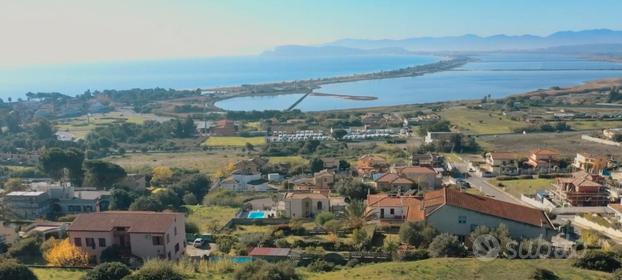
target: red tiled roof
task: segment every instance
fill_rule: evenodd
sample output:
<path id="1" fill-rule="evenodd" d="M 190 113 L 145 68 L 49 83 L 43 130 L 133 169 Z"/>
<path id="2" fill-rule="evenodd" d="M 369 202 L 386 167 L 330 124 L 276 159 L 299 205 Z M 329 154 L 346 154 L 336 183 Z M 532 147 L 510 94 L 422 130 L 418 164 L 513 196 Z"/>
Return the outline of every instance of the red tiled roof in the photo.
<path id="1" fill-rule="evenodd" d="M 290 248 L 280 248 L 260 247 L 254 247 L 248 255 L 251 256 L 274 256 L 287 257 L 289 254 L 291 250 Z"/>
<path id="2" fill-rule="evenodd" d="M 383 182 L 390 183 L 399 178 L 400 177 L 398 174 L 392 173 L 385 173 L 385 174 L 377 179 L 376 182 Z"/>
<path id="3" fill-rule="evenodd" d="M 404 196 L 400 197 L 394 196 L 389 196 L 386 194 L 380 194 L 376 195 L 369 195 L 367 199 L 368 207 L 404 207 L 407 214 L 405 218 L 409 221 L 420 221 L 424 220 L 425 216 L 423 211 L 421 211 L 421 198 L 410 196 Z"/>
<path id="4" fill-rule="evenodd" d="M 176 220 L 178 218 L 184 218 L 182 213 L 161 212 L 139 211 L 110 211 L 106 212 L 102 212 L 83 214 L 79 214 L 69 227 L 68 231 L 110 231 L 116 227 L 128 227 L 128 232 L 139 233 L 165 233 Z"/>

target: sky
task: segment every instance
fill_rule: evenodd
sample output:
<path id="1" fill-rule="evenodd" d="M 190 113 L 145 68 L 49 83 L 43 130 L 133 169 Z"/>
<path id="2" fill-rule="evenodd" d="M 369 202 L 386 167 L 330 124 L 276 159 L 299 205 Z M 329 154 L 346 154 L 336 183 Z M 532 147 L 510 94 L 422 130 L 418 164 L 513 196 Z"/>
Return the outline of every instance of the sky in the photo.
<path id="1" fill-rule="evenodd" d="M 433 0 L 305 0 L 185 0 L 171 1 L 149 0 L 0 0 L 0 67 L 16 67 L 29 65 L 87 63 L 106 61 L 248 55 L 256 54 L 279 45 L 296 44 L 319 44 L 345 38 L 372 39 L 396 39 L 417 36 L 438 36 L 474 34 L 487 36 L 497 34 L 519 35 L 523 34 L 546 35 L 557 31 L 602 28 L 622 30 L 620 15 L 622 0 Z"/>

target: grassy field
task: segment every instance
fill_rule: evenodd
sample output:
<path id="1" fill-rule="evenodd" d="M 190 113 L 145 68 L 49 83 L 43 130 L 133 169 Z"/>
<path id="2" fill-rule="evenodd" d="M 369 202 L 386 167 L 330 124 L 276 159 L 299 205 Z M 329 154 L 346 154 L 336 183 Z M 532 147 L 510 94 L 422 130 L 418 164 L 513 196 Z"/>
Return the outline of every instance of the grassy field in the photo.
<path id="1" fill-rule="evenodd" d="M 206 206 L 199 205 L 195 206 L 185 206 L 191 211 L 187 219 L 189 223 L 190 222 L 196 223 L 200 230 L 205 233 L 212 232 L 214 228 L 219 228 L 223 226 L 230 220 L 235 217 L 236 213 L 240 210 L 238 208 L 219 206 Z"/>
<path id="2" fill-rule="evenodd" d="M 86 274 L 86 270 L 61 269 L 34 268 L 33 267 L 33 271 L 39 280 L 70 280 L 79 279 Z"/>
<path id="3" fill-rule="evenodd" d="M 328 273 L 305 273 L 305 280 L 331 280 L 354 279 L 390 279 L 395 280 L 418 279 L 422 280 L 429 279 L 460 279 L 465 280 L 476 279 L 480 280 L 497 279 L 511 280 L 518 279 L 529 279 L 530 273 L 537 268 L 544 268 L 552 271 L 561 279 L 577 280 L 592 279 L 608 279 L 610 274 L 579 269 L 572 267 L 570 260 L 496 260 L 489 262 L 480 261 L 475 259 L 430 259 L 416 262 L 401 262 L 383 263 L 361 266 Z"/>
<path id="4" fill-rule="evenodd" d="M 622 127 L 622 121 L 571 121 L 566 123 L 573 129 L 576 130 L 593 130 L 598 129 L 613 128 L 617 128 Z"/>
<path id="5" fill-rule="evenodd" d="M 143 153 L 127 154 L 123 156 L 114 156 L 106 158 L 105 160 L 118 164 L 124 168 L 130 173 L 134 173 L 138 171 L 149 169 L 158 166 L 166 166 L 192 169 L 196 169 L 203 173 L 212 174 L 217 170 L 225 166 L 229 163 L 242 159 L 244 155 L 236 155 L 232 153 L 216 152 L 183 152 L 181 153 Z"/>
<path id="6" fill-rule="evenodd" d="M 489 182 L 496 186 L 500 183 L 506 186 L 505 187 L 504 190 L 514 196 L 520 198 L 521 194 L 532 195 L 536 193 L 537 191 L 550 188 L 552 183 L 556 180 L 552 179 L 529 179 L 507 180 L 498 180 L 494 179 Z"/>
<path id="7" fill-rule="evenodd" d="M 295 166 L 296 165 L 304 165 L 308 163 L 308 160 L 305 159 L 300 156 L 276 156 L 274 157 L 269 157 L 269 162 L 273 164 L 281 164 L 288 163 Z"/>
<path id="8" fill-rule="evenodd" d="M 212 136 L 207 139 L 202 145 L 210 146 L 223 147 L 244 147 L 247 142 L 255 146 L 264 145 L 266 144 L 265 137 L 238 137 Z"/>
<path id="9" fill-rule="evenodd" d="M 504 116 L 497 112 L 482 110 L 474 110 L 461 107 L 456 107 L 443 110 L 440 114 L 444 120 L 448 120 L 453 125 L 457 127 L 460 131 L 472 134 L 487 134 L 508 133 L 512 132 L 513 129 L 526 126 L 524 123 L 518 121 L 514 121 L 505 116 Z"/>
<path id="10" fill-rule="evenodd" d="M 115 111 L 101 114 L 94 114 L 87 118 L 87 116 L 82 116 L 74 118 L 63 119 L 56 125 L 57 131 L 71 133 L 75 138 L 83 139 L 90 131 L 99 126 L 115 123 L 125 123 L 123 122 L 141 124 L 148 120 L 163 120 L 168 119 L 151 114 L 143 114 L 127 111 L 119 112 Z"/>

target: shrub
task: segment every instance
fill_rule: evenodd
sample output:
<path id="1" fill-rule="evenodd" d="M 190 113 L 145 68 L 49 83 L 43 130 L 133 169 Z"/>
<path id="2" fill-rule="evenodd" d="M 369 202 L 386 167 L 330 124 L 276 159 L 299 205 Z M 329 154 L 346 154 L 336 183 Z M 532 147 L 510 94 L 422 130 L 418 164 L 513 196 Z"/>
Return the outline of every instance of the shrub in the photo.
<path id="1" fill-rule="evenodd" d="M 399 234 L 400 240 L 405 243 L 419 247 L 426 247 L 434 238 L 438 233 L 435 229 L 428 225 L 422 222 L 409 222 L 403 223 L 400 227 Z"/>
<path id="2" fill-rule="evenodd" d="M 417 249 L 419 250 L 409 251 L 402 251 L 398 253 L 398 260 L 401 261 L 414 261 L 427 259 L 430 257 L 430 253 L 426 250 L 424 249 Z"/>
<path id="3" fill-rule="evenodd" d="M 16 259 L 22 263 L 29 263 L 37 261 L 41 261 L 40 260 L 42 256 L 40 248 L 41 244 L 41 240 L 35 237 L 31 237 L 22 239 L 17 242 L 10 247 L 7 252 L 8 256 Z"/>
<path id="4" fill-rule="evenodd" d="M 161 260 L 151 260 L 146 262 L 142 268 L 132 274 L 127 276 L 122 279 L 124 280 L 183 280 L 187 278 L 174 266 L 172 262 Z"/>
<path id="5" fill-rule="evenodd" d="M 454 235 L 443 233 L 443 234 L 436 236 L 428 248 L 432 257 L 464 257 L 466 254 L 466 250 L 463 245 L 459 242 L 458 238 Z"/>
<path id="6" fill-rule="evenodd" d="M 131 270 L 124 264 L 119 262 L 105 262 L 99 265 L 98 265 L 93 269 L 87 272 L 87 274 L 81 280 L 119 280 L 128 275 L 131 274 Z"/>
<path id="7" fill-rule="evenodd" d="M 186 233 L 192 234 L 195 233 L 200 233 L 200 230 L 197 224 L 192 222 L 188 222 L 188 220 L 185 224 L 185 229 Z"/>
<path id="8" fill-rule="evenodd" d="M 328 253 L 324 256 L 324 260 L 329 263 L 331 263 L 337 265 L 345 265 L 347 262 L 343 256 L 337 253 Z"/>
<path id="9" fill-rule="evenodd" d="M 335 219 L 335 215 L 333 213 L 325 211 L 324 211 L 320 213 L 315 217 L 315 223 L 318 225 L 322 226 L 326 224 L 327 222 L 332 220 Z"/>
<path id="10" fill-rule="evenodd" d="M 216 238 L 216 243 L 218 247 L 219 251 L 226 254 L 229 253 L 238 241 L 238 240 L 235 236 L 227 235 L 221 235 Z"/>
<path id="11" fill-rule="evenodd" d="M 13 260 L 2 260 L 0 263 L 0 279 L 8 279 L 31 280 L 37 280 L 37 278 L 31 270 L 27 267 Z"/>
<path id="12" fill-rule="evenodd" d="M 357 259 L 354 258 L 349 260 L 348 261 L 346 264 L 347 267 L 354 267 L 360 264 L 360 261 Z"/>
<path id="13" fill-rule="evenodd" d="M 620 268 L 621 268 L 621 264 L 614 254 L 610 252 L 596 251 L 588 251 L 584 256 L 580 258 L 575 261 L 574 266 L 581 268 L 601 271 L 608 272 L 612 272 Z"/>
<path id="14" fill-rule="evenodd" d="M 64 239 L 49 250 L 49 251 L 45 253 L 44 257 L 47 262 L 52 265 L 59 266 L 87 266 L 89 262 L 88 254 L 70 242 L 69 239 Z"/>
<path id="15" fill-rule="evenodd" d="M 282 238 L 275 241 L 275 243 L 276 247 L 281 248 L 290 248 L 291 246 L 291 244 L 284 238 Z"/>
<path id="16" fill-rule="evenodd" d="M 328 272 L 333 270 L 334 266 L 334 265 L 320 259 L 316 259 L 316 260 L 310 263 L 307 267 L 309 271 L 314 272 Z"/>
<path id="17" fill-rule="evenodd" d="M 555 273 L 549 270 L 541 268 L 536 268 L 531 274 L 529 279 L 538 280 L 555 280 L 559 279 L 559 277 L 555 275 Z"/>
<path id="18" fill-rule="evenodd" d="M 292 263 L 284 262 L 274 264 L 266 262 L 262 260 L 258 260 L 252 262 L 246 263 L 240 266 L 235 270 L 233 275 L 235 280 L 272 280 L 276 279 L 283 280 L 298 280 L 302 277 L 296 272 L 295 267 Z"/>
<path id="19" fill-rule="evenodd" d="M 119 245 L 114 244 L 109 247 L 103 250 L 100 256 L 100 261 L 103 262 L 121 262 L 126 263 L 126 260 L 121 259 L 121 249 Z"/>

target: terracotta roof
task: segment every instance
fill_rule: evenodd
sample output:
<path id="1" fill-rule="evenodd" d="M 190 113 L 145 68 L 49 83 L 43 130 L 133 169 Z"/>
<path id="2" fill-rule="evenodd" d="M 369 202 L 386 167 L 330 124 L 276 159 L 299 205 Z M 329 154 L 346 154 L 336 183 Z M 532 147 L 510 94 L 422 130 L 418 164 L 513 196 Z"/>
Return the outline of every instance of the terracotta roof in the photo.
<path id="1" fill-rule="evenodd" d="M 412 166 L 410 167 L 405 167 L 399 170 L 399 173 L 403 174 L 407 173 L 412 174 L 436 174 L 436 173 L 432 168 L 419 166 Z"/>
<path id="2" fill-rule="evenodd" d="M 392 173 L 385 173 L 385 174 L 377 179 L 376 182 L 385 182 L 390 183 L 399 178 L 400 177 L 398 174 Z"/>
<path id="3" fill-rule="evenodd" d="M 389 196 L 386 194 L 379 194 L 377 195 L 369 195 L 367 199 L 368 207 L 400 207 L 405 208 L 406 214 L 406 220 L 411 221 L 421 221 L 425 219 L 424 211 L 421 211 L 421 207 L 422 203 L 421 198 L 410 196 Z"/>
<path id="4" fill-rule="evenodd" d="M 182 213 L 161 212 L 139 211 L 110 211 L 106 212 L 102 212 L 83 214 L 78 215 L 67 231 L 110 231 L 115 227 L 127 227 L 129 233 L 165 233 L 176 220 L 178 218 L 184 219 Z"/>
<path id="5" fill-rule="evenodd" d="M 291 250 L 290 248 L 278 248 L 260 247 L 256 247 L 251 250 L 248 255 L 251 256 L 274 256 L 287 257 L 289 254 Z"/>
<path id="6" fill-rule="evenodd" d="M 466 209 L 484 214 L 535 226 L 542 227 L 553 227 L 548 218 L 543 211 L 537 209 L 498 200 L 486 197 L 465 193 L 458 190 L 444 188 L 433 193 L 434 201 L 428 201 L 426 196 L 424 200 L 426 208 L 426 216 L 430 215 L 437 209 L 444 205 L 448 205 L 460 208 Z M 435 204 L 439 202 L 439 196 L 444 198 L 444 203 L 440 206 L 428 209 L 428 203 Z"/>

